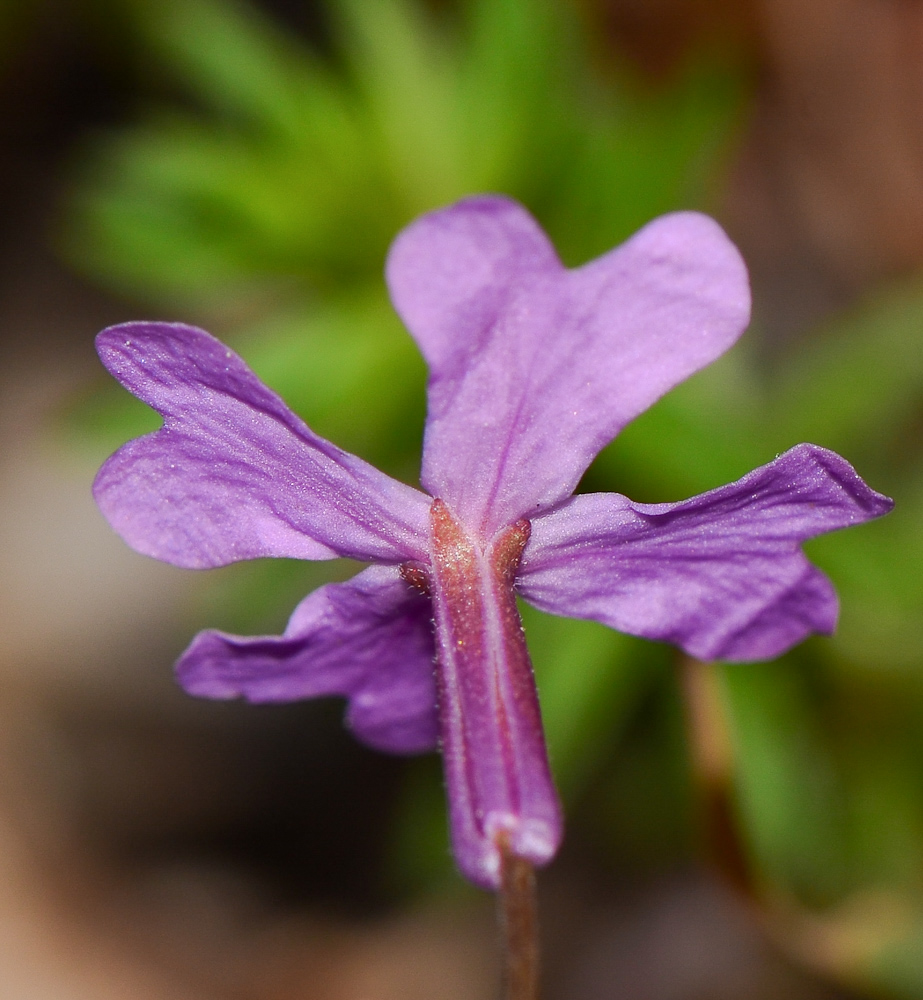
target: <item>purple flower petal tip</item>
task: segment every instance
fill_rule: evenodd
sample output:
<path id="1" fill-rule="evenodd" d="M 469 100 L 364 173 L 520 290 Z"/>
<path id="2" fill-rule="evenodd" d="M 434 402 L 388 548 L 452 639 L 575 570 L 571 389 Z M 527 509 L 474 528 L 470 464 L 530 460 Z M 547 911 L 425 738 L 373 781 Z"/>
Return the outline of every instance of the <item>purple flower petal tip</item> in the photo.
<path id="1" fill-rule="evenodd" d="M 204 331 L 178 323 L 129 323 L 103 331 L 97 341 L 100 359 L 119 381 L 164 416 L 162 429 L 125 445 L 101 468 L 93 488 L 98 504 L 115 529 L 137 550 L 180 566 L 207 567 L 263 556 L 323 559 L 344 556 L 375 563 L 348 582 L 321 587 L 299 604 L 282 636 L 244 638 L 211 631 L 198 635 L 176 665 L 179 681 L 193 695 L 270 702 L 331 695 L 347 698 L 346 722 L 360 741 L 395 754 L 442 748 L 454 854 L 463 873 L 485 889 L 499 886 L 502 845 L 538 866 L 553 858 L 563 834 L 562 814 L 549 768 L 535 686 L 514 594 L 552 613 L 591 618 L 632 634 L 672 642 L 701 659 L 753 660 L 774 657 L 812 632 L 832 632 L 838 611 L 833 587 L 800 550 L 807 538 L 883 515 L 892 502 L 869 488 L 843 458 L 814 445 L 799 445 L 736 482 L 679 503 L 640 504 L 618 494 L 571 495 L 597 451 L 662 394 L 730 348 L 748 323 L 750 300 L 746 269 L 736 249 L 713 219 L 680 212 L 654 221 L 620 247 L 580 268 L 565 269 L 538 223 L 518 204 L 500 196 L 481 196 L 424 216 L 398 236 L 387 259 L 387 278 L 393 301 L 430 367 L 421 482 L 429 495 L 397 482 L 315 434 L 232 351 Z"/>

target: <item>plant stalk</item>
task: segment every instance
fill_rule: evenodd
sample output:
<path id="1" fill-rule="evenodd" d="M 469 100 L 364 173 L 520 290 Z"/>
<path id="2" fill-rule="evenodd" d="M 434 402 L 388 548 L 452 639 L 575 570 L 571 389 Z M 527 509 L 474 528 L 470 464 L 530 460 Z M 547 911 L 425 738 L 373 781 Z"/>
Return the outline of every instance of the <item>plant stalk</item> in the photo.
<path id="1" fill-rule="evenodd" d="M 535 871 L 530 862 L 512 853 L 505 837 L 499 843 L 501 858 L 501 885 L 498 898 L 500 923 L 503 938 L 505 958 L 505 1000 L 538 1000 L 540 955 L 538 926 Z"/>

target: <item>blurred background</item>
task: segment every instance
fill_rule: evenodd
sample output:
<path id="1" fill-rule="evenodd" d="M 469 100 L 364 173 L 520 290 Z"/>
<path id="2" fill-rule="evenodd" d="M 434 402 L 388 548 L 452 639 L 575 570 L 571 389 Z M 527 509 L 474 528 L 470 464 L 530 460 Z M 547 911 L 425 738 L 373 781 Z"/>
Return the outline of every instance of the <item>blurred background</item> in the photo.
<path id="1" fill-rule="evenodd" d="M 390 239 L 415 215 L 475 191 L 505 191 L 531 208 L 570 265 L 604 252 L 660 212 L 698 207 L 719 217 L 750 264 L 756 303 L 752 329 L 729 355 L 655 405 L 596 460 L 581 488 L 619 490 L 640 501 L 676 500 L 733 479 L 803 439 L 836 449 L 899 505 L 886 520 L 816 541 L 809 553 L 833 578 L 843 602 L 838 635 L 810 640 L 774 664 L 712 668 L 594 625 L 524 613 L 569 833 L 559 859 L 540 877 L 547 1000 L 923 997 L 923 2 L 910 0 L 371 0 L 1 0 L 0 30 L 0 994 L 19 1000 L 369 1000 L 494 997 L 497 977 L 492 899 L 461 883 L 449 855 L 438 758 L 389 759 L 356 745 L 343 730 L 337 701 L 266 707 L 190 700 L 173 686 L 171 664 L 198 628 L 277 633 L 303 594 L 355 567 L 260 561 L 195 575 L 131 553 L 97 514 L 88 491 L 96 467 L 118 445 L 158 422 L 101 371 L 91 341 L 102 326 L 133 318 L 185 319 L 224 337 L 318 432 L 407 482 L 416 481 L 424 413 L 424 365 L 387 303 L 381 268 Z"/>

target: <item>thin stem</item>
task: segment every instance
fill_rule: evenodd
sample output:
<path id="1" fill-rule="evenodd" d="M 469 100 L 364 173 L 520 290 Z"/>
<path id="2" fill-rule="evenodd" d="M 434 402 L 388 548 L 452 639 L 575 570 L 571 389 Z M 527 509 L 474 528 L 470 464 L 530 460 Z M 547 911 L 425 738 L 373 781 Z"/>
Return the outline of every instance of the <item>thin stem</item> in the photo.
<path id="1" fill-rule="evenodd" d="M 538 1000 L 539 978 L 539 941 L 534 869 L 530 862 L 512 853 L 507 838 L 499 838 L 501 858 L 501 885 L 498 898 L 500 920 L 505 952 L 505 974 L 506 1000 Z"/>
<path id="2" fill-rule="evenodd" d="M 701 833 L 709 859 L 723 878 L 746 899 L 758 903 L 748 851 L 743 841 L 734 800 L 734 755 L 726 709 L 715 665 L 684 656 L 679 663 L 686 710 L 686 719 L 693 780 L 697 790 L 700 810 Z"/>

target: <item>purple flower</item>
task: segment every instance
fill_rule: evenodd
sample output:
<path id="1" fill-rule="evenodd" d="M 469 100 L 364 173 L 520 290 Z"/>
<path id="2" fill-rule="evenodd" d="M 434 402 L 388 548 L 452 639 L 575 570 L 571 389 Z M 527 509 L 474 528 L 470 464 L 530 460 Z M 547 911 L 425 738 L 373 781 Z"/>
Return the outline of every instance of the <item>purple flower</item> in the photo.
<path id="1" fill-rule="evenodd" d="M 830 582 L 806 560 L 799 543 L 813 536 L 881 515 L 893 504 L 867 486 L 843 458 L 804 443 L 731 484 L 679 503 L 637 504 L 618 494 L 571 495 L 598 450 L 658 397 L 729 349 L 749 321 L 749 292 L 745 264 L 720 228 L 705 216 L 682 212 L 653 221 L 621 247 L 578 269 L 566 270 L 534 220 L 517 203 L 481 196 L 420 218 L 397 238 L 386 265 L 392 299 L 430 367 L 420 493 L 316 436 L 234 353 L 202 330 L 179 324 L 133 322 L 108 329 L 97 338 L 101 359 L 116 378 L 165 417 L 162 429 L 125 445 L 102 467 L 94 486 L 97 502 L 117 532 L 138 551 L 180 566 L 202 568 L 264 556 L 322 559 L 348 557 L 375 564 L 347 582 L 320 587 L 297 607 L 283 636 L 243 638 L 212 631 L 198 635 L 177 664 L 180 682 L 191 694 L 265 702 L 338 694 L 349 698 L 347 722 L 359 739 L 384 751 L 416 753 L 442 747 L 455 857 L 466 876 L 487 888 L 499 884 L 500 845 L 539 866 L 553 857 L 562 836 L 561 812 L 547 763 L 538 702 L 514 594 L 554 614 L 594 619 L 624 632 L 674 643 L 695 657 L 744 661 L 774 657 L 810 633 L 833 631 L 838 605 Z"/>

